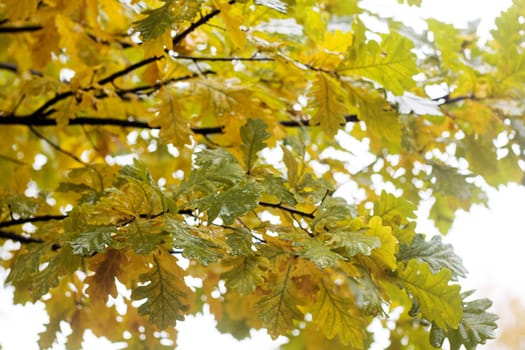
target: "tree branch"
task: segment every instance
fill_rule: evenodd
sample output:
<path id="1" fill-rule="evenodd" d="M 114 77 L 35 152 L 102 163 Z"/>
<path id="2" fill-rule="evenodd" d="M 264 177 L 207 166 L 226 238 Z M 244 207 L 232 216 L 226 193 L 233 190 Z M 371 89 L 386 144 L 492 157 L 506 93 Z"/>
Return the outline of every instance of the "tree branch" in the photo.
<path id="1" fill-rule="evenodd" d="M 47 138 L 43 135 L 37 131 L 31 126 L 29 126 L 30 131 L 39 138 L 43 140 L 49 144 L 52 147 L 59 152 L 71 158 L 77 162 L 85 166 L 89 165 L 87 163 L 83 161 L 74 154 L 62 148 L 57 144 Z"/>
<path id="2" fill-rule="evenodd" d="M 69 120 L 69 125 L 117 126 L 126 127 L 148 129 L 159 129 L 154 127 L 143 121 L 131 119 L 108 118 L 94 117 L 79 117 Z M 40 118 L 37 116 L 26 116 L 22 117 L 10 116 L 5 117 L 0 117 L 0 125 L 15 125 L 38 126 L 57 126 L 57 120 L 49 118 L 49 119 Z M 218 126 L 202 127 L 192 127 L 190 128 L 194 134 L 200 135 L 223 134 L 225 128 L 222 124 Z M 278 122 L 285 127 L 309 127 L 318 126 L 312 124 L 309 120 L 289 120 Z M 356 115 L 348 115 L 344 117 L 346 122 L 360 122 Z"/>
<path id="3" fill-rule="evenodd" d="M 220 9 L 216 9 L 202 17 L 197 21 L 193 23 L 185 30 L 173 38 L 172 43 L 173 47 L 174 47 L 178 44 L 188 35 L 199 27 L 205 24 L 209 21 L 214 17 L 218 15 L 221 11 Z M 234 4 L 237 0 L 231 0 L 227 3 L 230 5 Z"/>
<path id="4" fill-rule="evenodd" d="M 24 236 L 11 232 L 0 230 L 0 238 L 8 239 L 22 243 L 26 244 L 29 243 L 41 243 L 45 242 L 41 239 Z"/>
<path id="5" fill-rule="evenodd" d="M 127 74 L 148 64 L 159 60 L 164 58 L 164 56 L 152 56 L 129 66 L 108 76 L 97 81 L 97 84 L 104 85 L 108 83 L 112 82 L 118 78 Z"/>
<path id="6" fill-rule="evenodd" d="M 277 203 L 259 202 L 259 205 L 266 207 L 269 207 L 278 209 L 294 214 L 300 215 L 300 216 L 312 219 L 316 217 L 315 216 L 314 213 L 308 213 L 300 211 L 296 209 L 283 206 L 282 203 Z"/>
<path id="7" fill-rule="evenodd" d="M 100 79 L 97 83 L 101 85 L 104 85 L 115 80 L 120 77 L 125 75 L 150 63 L 163 59 L 166 56 L 154 56 L 145 59 L 129 66 L 106 77 L 107 78 Z M 188 35 L 196 29 L 207 22 L 220 13 L 220 10 L 217 9 L 213 11 L 202 17 L 197 21 L 193 23 L 185 30 L 179 34 L 174 37 L 172 41 L 173 46 L 175 46 L 179 43 Z M 233 4 L 236 0 L 230 0 L 228 4 Z"/>
<path id="8" fill-rule="evenodd" d="M 42 29 L 44 27 L 41 25 L 28 25 L 24 26 L 0 26 L 0 34 L 10 34 L 19 33 L 32 32 L 37 31 Z"/>
<path id="9" fill-rule="evenodd" d="M 20 225 L 27 223 L 41 222 L 53 220 L 63 220 L 69 216 L 66 215 L 42 215 L 44 216 L 40 216 L 28 218 L 16 219 L 8 221 L 0 222 L 0 228 L 9 227 L 13 226 Z"/>
<path id="10" fill-rule="evenodd" d="M 195 61 L 268 61 L 272 62 L 276 60 L 275 59 L 270 57 L 207 57 L 185 56 L 170 56 L 171 58 L 176 59 L 185 59 Z"/>
<path id="11" fill-rule="evenodd" d="M 471 94 L 453 97 L 452 97 L 448 94 L 444 96 L 432 99 L 432 100 L 440 103 L 440 105 L 452 104 L 458 102 L 466 100 L 478 100 L 478 99 L 475 95 L 471 93 Z"/>
<path id="12" fill-rule="evenodd" d="M 0 69 L 10 71 L 16 73 L 18 73 L 18 67 L 17 65 L 12 63 L 0 62 Z M 44 75 L 41 72 L 31 69 L 28 71 L 33 75 L 40 76 L 40 77 Z"/>

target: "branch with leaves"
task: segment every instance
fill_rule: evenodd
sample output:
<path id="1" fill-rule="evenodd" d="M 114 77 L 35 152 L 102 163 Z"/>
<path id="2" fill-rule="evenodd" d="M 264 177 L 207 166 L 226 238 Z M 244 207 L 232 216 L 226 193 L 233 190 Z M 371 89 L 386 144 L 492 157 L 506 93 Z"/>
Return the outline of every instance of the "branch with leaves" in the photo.
<path id="1" fill-rule="evenodd" d="M 522 181 L 524 156 L 523 67 L 511 60 L 524 55 L 525 27 L 517 20 L 524 7 L 517 3 L 503 13 L 485 46 L 478 48 L 474 33 L 428 19 L 428 33 L 421 35 L 388 20 L 386 33 L 372 33 L 363 14 L 385 21 L 373 11 L 330 1 L 288 3 L 280 0 L 168 0 L 136 6 L 128 2 L 103 2 L 85 9 L 73 1 L 4 8 L 0 28 L 6 46 L 0 67 L 0 121 L 2 137 L 0 192 L 0 242 L 18 242 L 2 263 L 7 270 L 6 284 L 14 287 L 16 303 L 43 301 L 50 319 L 38 342 L 41 349 L 51 348 L 64 320 L 73 328 L 65 343 L 71 348 L 80 348 L 86 330 L 131 348 L 149 348 L 176 341 L 175 324 L 207 303 L 221 330 L 244 339 L 252 328 L 265 328 L 272 337 L 287 336 L 289 348 L 348 348 L 366 350 L 374 341 L 369 324 L 384 324 L 393 311 L 398 315 L 386 328 L 393 348 L 440 346 L 446 340 L 454 350 L 462 346 L 472 349 L 494 337 L 496 316 L 487 311 L 489 300 L 471 300 L 458 281 L 467 271 L 450 245 L 415 231 L 416 211 L 423 200 L 433 199 L 429 217 L 443 234 L 449 231 L 457 212 L 486 202 L 485 189 Z M 110 296 L 126 305 L 126 314 L 107 302 Z M 446 96 L 427 96 L 437 85 L 447 91 Z M 188 286 L 189 276 L 203 281 L 201 286 Z"/>

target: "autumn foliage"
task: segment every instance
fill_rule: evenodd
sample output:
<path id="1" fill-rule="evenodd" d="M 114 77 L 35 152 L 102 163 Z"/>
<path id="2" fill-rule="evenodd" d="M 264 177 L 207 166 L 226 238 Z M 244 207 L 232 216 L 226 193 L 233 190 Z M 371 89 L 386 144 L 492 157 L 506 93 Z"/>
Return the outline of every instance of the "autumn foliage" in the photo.
<path id="1" fill-rule="evenodd" d="M 249 329 L 265 329 L 273 337 L 288 336 L 284 349 L 367 349 L 375 339 L 368 327 L 375 319 L 390 333 L 390 349 L 428 349 L 448 342 L 451 349 L 473 349 L 494 336 L 496 316 L 486 311 L 492 303 L 486 299 L 475 300 L 458 282 L 467 272 L 459 256 L 438 237 L 416 232 L 416 210 L 423 201 L 431 201 L 430 218 L 444 235 L 451 228 L 456 212 L 486 202 L 485 189 L 512 182 L 522 182 L 525 140 L 523 95 L 525 84 L 525 1 L 517 0 L 497 21 L 488 41 L 481 43 L 474 28 L 461 29 L 429 19 L 427 31 L 419 33 L 397 21 L 379 17 L 358 0 L 129 0 L 0 0 L 0 242 L 3 246 L 2 265 L 8 272 L 5 283 L 15 288 L 14 303 L 44 301 L 50 319 L 38 343 L 43 350 L 52 347 L 63 320 L 74 330 L 67 338 L 68 349 L 80 349 L 85 329 L 114 342 L 125 342 L 130 349 L 174 348 L 177 322 L 206 308 L 216 317 L 218 329 L 241 339 L 249 336 Z M 367 25 L 372 19 L 384 23 L 385 31 L 377 32 Z"/>

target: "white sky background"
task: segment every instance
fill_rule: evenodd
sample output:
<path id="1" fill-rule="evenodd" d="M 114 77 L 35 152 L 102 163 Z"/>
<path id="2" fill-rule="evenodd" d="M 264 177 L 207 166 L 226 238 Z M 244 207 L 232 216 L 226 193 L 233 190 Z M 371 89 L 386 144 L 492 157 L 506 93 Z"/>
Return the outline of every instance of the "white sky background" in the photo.
<path id="1" fill-rule="evenodd" d="M 467 280 L 461 282 L 465 289 L 478 289 L 477 298 L 488 297 L 495 301 L 495 305 L 509 297 L 518 297 L 525 306 L 525 279 L 521 270 L 525 265 L 523 221 L 524 209 L 520 204 L 525 197 L 525 187 L 511 186 L 498 190 L 489 192 L 489 208 L 476 207 L 469 213 L 460 213 L 449 235 L 443 239 L 447 242 L 452 243 L 457 254 L 463 258 L 464 264 L 470 272 Z M 412 22 L 420 30 L 424 25 L 419 16 L 432 18 L 462 26 L 475 19 L 482 18 L 479 30 L 486 34 L 493 25 L 495 17 L 503 10 L 510 6 L 512 0 L 424 0 L 421 9 L 411 9 L 406 7 L 400 12 L 396 0 L 369 0 L 369 8 L 380 14 L 389 15 L 396 14 L 396 18 Z M 24 307 L 12 305 L 12 290 L 0 285 L 0 344 L 3 350 L 37 350 L 37 333 L 44 330 L 43 324 L 48 322 L 41 303 Z M 189 350 L 213 347 L 216 350 L 244 350 L 249 349 L 270 350 L 279 347 L 263 332 L 253 332 L 252 340 L 239 342 L 229 335 L 223 335 L 215 330 L 215 322 L 211 316 L 190 318 L 179 324 L 178 350 Z M 107 350 L 116 348 L 101 340 L 91 340 L 85 349 Z M 421 219 L 417 232 L 431 234 L 435 233 L 430 224 Z M 420 211 L 420 217 L 425 218 L 429 208 Z M 5 278 L 5 274 L 0 272 L 0 284 Z M 64 349 L 63 345 L 58 345 L 53 348 L 59 350 Z M 489 349 L 490 345 L 478 349 Z M 382 349 L 385 345 L 379 345 L 378 349 Z"/>

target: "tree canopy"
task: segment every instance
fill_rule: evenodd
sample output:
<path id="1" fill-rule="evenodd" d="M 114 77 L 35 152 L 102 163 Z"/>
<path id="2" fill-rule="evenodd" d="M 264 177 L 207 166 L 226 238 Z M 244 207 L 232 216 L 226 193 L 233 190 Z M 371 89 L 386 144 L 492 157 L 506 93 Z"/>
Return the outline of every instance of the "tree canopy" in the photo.
<path id="1" fill-rule="evenodd" d="M 447 341 L 451 349 L 472 349 L 494 337 L 497 316 L 487 311 L 491 300 L 472 298 L 472 291 L 461 289 L 460 280 L 468 273 L 459 256 L 439 237 L 416 232 L 416 211 L 422 202 L 432 201 L 430 216 L 441 233 L 448 233 L 457 211 L 486 203 L 485 189 L 523 180 L 525 129 L 523 97 L 525 86 L 525 1 L 518 0 L 498 18 L 488 41 L 479 41 L 475 26 L 462 30 L 430 18 L 423 33 L 368 10 L 361 1 L 314 0 L 1 0 L 0 11 L 0 242 L 7 251 L 1 261 L 8 274 L 5 282 L 15 288 L 14 303 L 44 301 L 49 320 L 38 341 L 42 349 L 51 348 L 65 320 L 73 328 L 66 345 L 70 349 L 80 349 L 85 330 L 135 349 L 170 349 L 176 344 L 175 323 L 206 308 L 216 317 L 218 330 L 242 339 L 253 329 L 265 329 L 273 337 L 288 336 L 284 349 L 367 349 L 375 338 L 368 325 L 377 320 L 390 334 L 390 350 L 439 348 Z M 407 5 L 418 6 L 419 0 L 406 0 Z"/>

